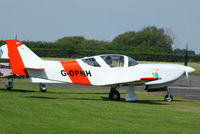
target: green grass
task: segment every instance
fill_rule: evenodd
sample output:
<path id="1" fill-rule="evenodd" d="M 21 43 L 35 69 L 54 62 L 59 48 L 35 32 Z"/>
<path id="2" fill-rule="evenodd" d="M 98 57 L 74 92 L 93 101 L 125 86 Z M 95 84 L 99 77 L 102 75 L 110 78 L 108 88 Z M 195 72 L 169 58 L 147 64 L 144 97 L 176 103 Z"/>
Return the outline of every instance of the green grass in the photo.
<path id="1" fill-rule="evenodd" d="M 120 90 L 122 101 L 111 101 L 107 98 L 109 90 L 79 89 L 58 88 L 50 87 L 46 93 L 39 92 L 38 86 L 15 85 L 15 89 L 8 91 L 4 89 L 4 85 L 0 85 L 0 134 L 56 134 L 75 134 L 79 133 L 84 134 L 106 133 L 113 134 L 120 133 L 127 134 L 125 133 L 154 134 L 166 134 L 173 133 L 189 134 L 187 133 L 195 134 L 199 134 L 200 130 L 200 101 L 185 100 L 180 98 L 174 98 L 177 100 L 170 103 L 166 102 L 163 102 L 163 95 L 159 94 L 144 92 L 137 92 L 139 97 L 140 101 L 136 103 L 132 103 L 124 102 L 124 98 L 127 91 L 123 90 Z"/>
<path id="2" fill-rule="evenodd" d="M 16 77 L 15 79 L 14 77 L 14 82 L 30 82 L 30 79 L 28 78 L 24 79 L 26 78 L 22 78 Z M 0 82 L 4 82 L 8 81 L 8 78 L 0 78 Z"/>
<path id="3" fill-rule="evenodd" d="M 51 60 L 62 61 L 66 61 L 73 60 L 73 58 L 58 58 L 46 57 L 42 57 L 43 60 Z"/>

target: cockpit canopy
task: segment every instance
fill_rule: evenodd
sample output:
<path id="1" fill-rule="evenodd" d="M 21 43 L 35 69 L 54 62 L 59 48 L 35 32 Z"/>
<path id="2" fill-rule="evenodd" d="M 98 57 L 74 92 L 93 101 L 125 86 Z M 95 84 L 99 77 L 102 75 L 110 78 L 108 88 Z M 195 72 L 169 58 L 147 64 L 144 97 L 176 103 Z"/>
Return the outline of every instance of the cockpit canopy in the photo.
<path id="1" fill-rule="evenodd" d="M 82 61 L 87 64 L 91 66 L 98 67 L 102 66 L 100 65 L 102 64 L 97 62 L 99 61 L 95 59 L 98 57 L 101 57 L 99 58 L 103 59 L 104 62 L 111 67 L 122 67 L 127 66 L 129 67 L 134 66 L 138 64 L 138 62 L 130 57 L 124 56 L 126 55 L 112 54 L 105 54 L 107 55 L 103 55 L 91 57 L 83 58 Z M 129 62 L 124 62 L 127 61 Z"/>
<path id="2" fill-rule="evenodd" d="M 138 62 L 130 57 L 128 57 L 128 67 L 138 65 L 136 64 L 140 64 Z"/>
<path id="3" fill-rule="evenodd" d="M 96 67 L 100 67 L 100 66 L 96 60 L 94 60 L 96 59 L 92 57 L 90 58 L 82 59 L 83 62 L 89 65 Z"/>
<path id="4" fill-rule="evenodd" d="M 111 67 L 123 67 L 124 65 L 124 56 L 120 55 L 101 55 L 103 56 L 99 56 Z"/>

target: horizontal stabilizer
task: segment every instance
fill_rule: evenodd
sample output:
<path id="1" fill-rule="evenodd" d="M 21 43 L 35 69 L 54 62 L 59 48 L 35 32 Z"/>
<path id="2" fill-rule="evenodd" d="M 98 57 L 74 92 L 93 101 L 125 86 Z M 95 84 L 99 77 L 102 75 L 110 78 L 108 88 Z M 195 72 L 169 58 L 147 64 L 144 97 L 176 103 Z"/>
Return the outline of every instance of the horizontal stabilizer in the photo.
<path id="1" fill-rule="evenodd" d="M 44 79 L 32 77 L 30 78 L 31 82 L 36 83 L 62 83 L 64 82 L 55 81 Z"/>
<path id="2" fill-rule="evenodd" d="M 38 68 L 26 67 L 26 69 L 36 70 L 40 71 L 44 71 L 46 69 L 44 68 Z"/>
<path id="3" fill-rule="evenodd" d="M 13 75 L 11 69 L 9 65 L 9 63 L 0 63 L 0 77 L 9 77 Z"/>

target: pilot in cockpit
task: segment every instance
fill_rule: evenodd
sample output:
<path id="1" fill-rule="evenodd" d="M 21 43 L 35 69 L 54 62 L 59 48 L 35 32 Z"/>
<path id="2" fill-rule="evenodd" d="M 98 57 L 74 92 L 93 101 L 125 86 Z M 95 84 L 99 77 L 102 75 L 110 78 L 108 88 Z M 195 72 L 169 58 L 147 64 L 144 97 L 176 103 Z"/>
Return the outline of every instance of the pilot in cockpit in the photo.
<path id="1" fill-rule="evenodd" d="M 109 65 L 113 64 L 112 63 L 112 58 L 109 56 L 108 55 L 105 59 L 105 62 Z"/>

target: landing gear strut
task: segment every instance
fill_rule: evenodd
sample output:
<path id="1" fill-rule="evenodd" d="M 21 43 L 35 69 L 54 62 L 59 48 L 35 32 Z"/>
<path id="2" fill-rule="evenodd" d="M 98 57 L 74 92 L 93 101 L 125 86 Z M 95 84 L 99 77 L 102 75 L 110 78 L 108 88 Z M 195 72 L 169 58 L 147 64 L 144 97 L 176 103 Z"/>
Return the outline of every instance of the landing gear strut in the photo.
<path id="1" fill-rule="evenodd" d="M 117 89 L 117 87 L 111 87 L 109 95 L 109 98 L 112 100 L 119 100 L 120 98 L 120 94 Z"/>
<path id="2" fill-rule="evenodd" d="M 164 97 L 164 101 L 169 101 L 167 102 L 173 101 L 173 96 L 171 94 L 172 90 L 168 87 L 167 88 L 167 95 Z"/>
<path id="3" fill-rule="evenodd" d="M 134 84 L 130 85 L 130 87 L 128 91 L 128 95 L 127 93 L 125 100 L 128 101 L 134 101 L 134 102 L 138 100 L 138 98 L 135 92 L 134 85 L 132 85 Z"/>
<path id="4" fill-rule="evenodd" d="M 12 77 L 10 81 L 9 78 L 7 82 L 6 81 L 6 86 L 7 90 L 9 90 L 13 88 L 13 79 Z"/>
<path id="5" fill-rule="evenodd" d="M 40 91 L 42 92 L 46 92 L 47 90 L 47 84 L 41 83 L 39 83 Z"/>

